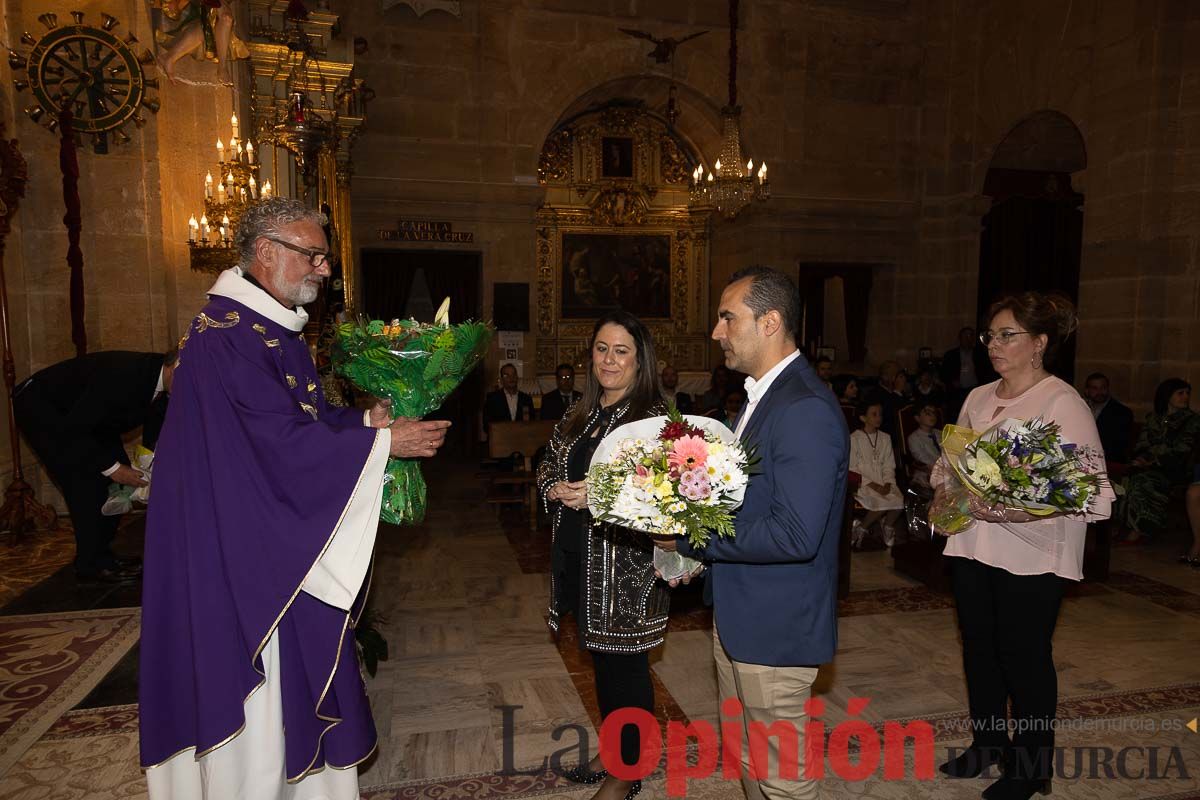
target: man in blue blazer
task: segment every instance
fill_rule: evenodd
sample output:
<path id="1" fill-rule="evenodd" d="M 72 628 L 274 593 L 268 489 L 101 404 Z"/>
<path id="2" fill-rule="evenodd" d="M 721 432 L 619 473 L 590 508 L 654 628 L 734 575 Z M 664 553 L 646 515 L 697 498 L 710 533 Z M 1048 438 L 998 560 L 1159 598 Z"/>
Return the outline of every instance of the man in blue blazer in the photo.
<path id="1" fill-rule="evenodd" d="M 760 471 L 750 477 L 741 509 L 736 514 L 734 539 L 712 538 L 705 548 L 693 551 L 683 536 L 665 546 L 710 563 L 714 606 L 714 650 L 721 701 L 735 697 L 743 704 L 743 739 L 749 722 L 791 722 L 799 736 L 799 780 L 783 780 L 779 770 L 778 738 L 768 739 L 769 765 L 757 765 L 758 780 L 750 777 L 749 747 L 742 745 L 742 782 L 748 800 L 816 799 L 816 781 L 803 780 L 805 706 L 820 664 L 832 661 L 837 645 L 836 614 L 837 553 L 848 471 L 848 435 L 845 419 L 834 397 L 797 349 L 795 335 L 801 314 L 797 289 L 790 278 L 768 267 L 751 267 L 735 273 L 721 297 L 713 338 L 721 344 L 728 368 L 746 373 L 747 401 L 735 428 L 743 443 L 757 448 Z"/>

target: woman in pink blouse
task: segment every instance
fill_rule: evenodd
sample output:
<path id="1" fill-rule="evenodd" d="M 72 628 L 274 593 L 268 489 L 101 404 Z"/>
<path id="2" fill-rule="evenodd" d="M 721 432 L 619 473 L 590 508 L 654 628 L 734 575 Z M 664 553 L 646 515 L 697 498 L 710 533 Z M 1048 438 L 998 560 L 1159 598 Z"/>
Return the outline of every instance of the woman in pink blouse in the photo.
<path id="1" fill-rule="evenodd" d="M 949 557 L 963 648 L 963 659 L 974 739 L 968 751 L 940 766 L 950 777 L 975 778 L 992 764 L 1004 763 L 1005 774 L 982 793 L 989 800 L 1030 797 L 1036 792 L 1048 793 L 1052 773 L 1057 682 L 1051 641 L 1066 580 L 1080 580 L 1087 522 L 1109 517 L 1114 493 L 1107 485 L 1086 514 L 1064 514 L 1036 518 L 1024 512 L 991 506 L 973 497 L 972 512 L 977 521 L 966 531 L 950 537 L 944 552 Z M 1103 453 L 1092 413 L 1075 388 L 1046 371 L 1061 344 L 1077 327 L 1073 304 L 1061 295 L 1028 292 L 1003 298 L 990 308 L 988 329 L 980 335 L 1000 379 L 970 392 L 957 423 L 980 432 L 1007 418 L 1029 420 L 1038 417 L 1060 424 L 1063 440 Z M 938 488 L 946 481 L 946 465 L 940 462 L 934 471 L 933 484 Z M 1012 701 L 1012 721 L 1007 719 L 1008 700 Z"/>

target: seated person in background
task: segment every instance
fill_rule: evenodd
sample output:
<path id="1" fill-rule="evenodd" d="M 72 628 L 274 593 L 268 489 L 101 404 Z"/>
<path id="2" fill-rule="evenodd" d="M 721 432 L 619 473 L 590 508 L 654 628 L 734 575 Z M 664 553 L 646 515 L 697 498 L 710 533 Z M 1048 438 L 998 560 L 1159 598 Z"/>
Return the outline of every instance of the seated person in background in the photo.
<path id="1" fill-rule="evenodd" d="M 852 547 L 858 549 L 872 524 L 882 520 L 883 539 L 886 546 L 891 547 L 895 539 L 895 522 L 904 507 L 904 501 L 895 479 L 895 457 L 889 436 L 881 431 L 882 401 L 875 395 L 859 404 L 859 419 L 863 427 L 850 435 L 849 470 L 861 475 L 861 484 L 854 497 L 868 513 L 863 519 L 852 522 Z"/>
<path id="2" fill-rule="evenodd" d="M 1140 436 L 1134 450 L 1131 464 L 1134 468 L 1125 480 L 1125 492 L 1120 501 L 1119 518 L 1129 532 L 1127 542 L 1135 542 L 1162 532 L 1167 524 L 1170 493 L 1174 487 L 1188 484 L 1193 478 L 1196 448 L 1200 440 L 1200 415 L 1190 409 L 1190 384 L 1179 378 L 1171 378 L 1162 382 L 1156 390 L 1153 412 L 1147 416 Z"/>
<path id="3" fill-rule="evenodd" d="M 842 374 L 833 378 L 832 385 L 832 390 L 842 405 L 847 405 L 856 406 L 858 401 L 859 391 L 856 377 L 849 374 Z"/>
<path id="4" fill-rule="evenodd" d="M 912 397 L 912 393 L 909 378 L 907 372 L 901 368 L 895 375 L 892 382 L 891 391 L 896 398 L 900 407 L 911 401 Z"/>
<path id="5" fill-rule="evenodd" d="M 933 366 L 926 366 L 920 373 L 912 388 L 912 400 L 916 403 L 932 403 L 940 408 L 944 398 L 944 391 L 937 379 Z"/>
<path id="6" fill-rule="evenodd" d="M 913 483 L 924 488 L 931 488 L 929 480 L 932 467 L 941 456 L 940 431 L 936 429 L 938 418 L 938 405 L 926 402 L 919 408 L 916 418 L 919 428 L 910 433 L 906 443 L 913 462 Z"/>
<path id="7" fill-rule="evenodd" d="M 500 372 L 500 388 L 488 393 L 485 399 L 483 419 L 485 433 L 490 424 L 503 421 L 531 420 L 534 416 L 533 402 L 530 395 L 518 389 L 518 376 L 516 368 L 512 363 L 502 365 Z"/>
<path id="8" fill-rule="evenodd" d="M 819 356 L 814 363 L 814 369 L 820 379 L 826 386 L 832 390 L 833 363 L 831 359 L 826 356 Z"/>
<path id="9" fill-rule="evenodd" d="M 1187 553 L 1180 557 L 1179 561 L 1189 565 L 1195 569 L 1200 569 L 1200 464 L 1196 464 L 1193 470 L 1192 483 L 1187 489 L 1185 502 L 1191 531 L 1192 541 L 1190 548 Z"/>
<path id="10" fill-rule="evenodd" d="M 692 413 L 694 405 L 691 395 L 677 390 L 679 378 L 677 370 L 669 364 L 663 367 L 661 374 L 661 380 L 664 392 L 664 400 L 669 404 L 673 403 L 680 413 L 685 414 Z"/>
<path id="11" fill-rule="evenodd" d="M 574 389 L 575 375 L 573 367 L 569 364 L 563 363 L 556 368 L 556 390 L 543 396 L 540 414 L 540 420 L 558 420 L 562 418 L 569 407 L 583 396 Z"/>
<path id="12" fill-rule="evenodd" d="M 735 430 L 738 417 L 745 402 L 746 396 L 742 390 L 734 389 L 725 397 L 723 413 L 717 418 L 731 430 Z"/>
<path id="13" fill-rule="evenodd" d="M 724 399 L 731 386 L 731 371 L 722 363 L 712 370 L 710 388 L 698 400 L 696 413 L 700 415 L 717 417 L 722 410 Z"/>
<path id="14" fill-rule="evenodd" d="M 891 437 L 896 435 L 897 412 L 905 403 L 904 399 L 896 394 L 894 388 L 897 377 L 902 371 L 897 362 L 889 360 L 882 363 L 879 369 L 879 380 L 878 384 L 879 392 L 872 396 L 881 404 L 881 429 Z"/>
<path id="15" fill-rule="evenodd" d="M 1111 396 L 1109 380 L 1103 373 L 1095 372 L 1088 376 L 1085 383 L 1084 395 L 1095 419 L 1105 457 L 1109 462 L 1126 463 L 1128 459 L 1133 421 L 1133 411 Z"/>

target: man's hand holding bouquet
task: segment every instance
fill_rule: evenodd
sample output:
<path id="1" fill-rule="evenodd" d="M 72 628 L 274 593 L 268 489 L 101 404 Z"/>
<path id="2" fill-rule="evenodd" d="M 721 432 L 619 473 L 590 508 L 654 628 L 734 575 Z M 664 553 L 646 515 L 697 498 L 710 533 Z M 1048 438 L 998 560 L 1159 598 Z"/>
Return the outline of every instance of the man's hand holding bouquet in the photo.
<path id="1" fill-rule="evenodd" d="M 686 536 L 693 547 L 702 548 L 713 534 L 724 537 L 734 536 L 733 513 L 741 504 L 753 460 L 730 429 L 714 419 L 689 415 L 685 417 L 672 407 L 668 415 L 649 418 L 617 427 L 597 446 L 587 477 L 587 501 L 595 521 L 613 523 L 649 534 L 652 538 L 673 541 L 678 536 Z M 665 580 L 675 581 L 696 571 L 700 562 L 655 547 L 654 566 Z"/>

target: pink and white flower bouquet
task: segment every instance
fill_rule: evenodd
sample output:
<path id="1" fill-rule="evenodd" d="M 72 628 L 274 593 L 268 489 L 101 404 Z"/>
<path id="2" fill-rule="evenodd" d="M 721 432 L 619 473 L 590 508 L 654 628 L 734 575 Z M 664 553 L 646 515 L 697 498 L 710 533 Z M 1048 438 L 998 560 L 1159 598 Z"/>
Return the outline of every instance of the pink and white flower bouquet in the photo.
<path id="1" fill-rule="evenodd" d="M 713 534 L 726 537 L 734 536 L 733 513 L 741 505 L 753 459 L 730 429 L 714 419 L 690 415 L 685 417 L 672 408 L 670 414 L 641 420 L 617 427 L 599 444 L 591 462 L 587 478 L 589 508 L 595 520 L 613 523 L 661 538 L 685 536 L 694 547 L 703 547 Z M 671 580 L 694 571 L 698 561 L 655 548 L 655 566 L 665 579 Z"/>

